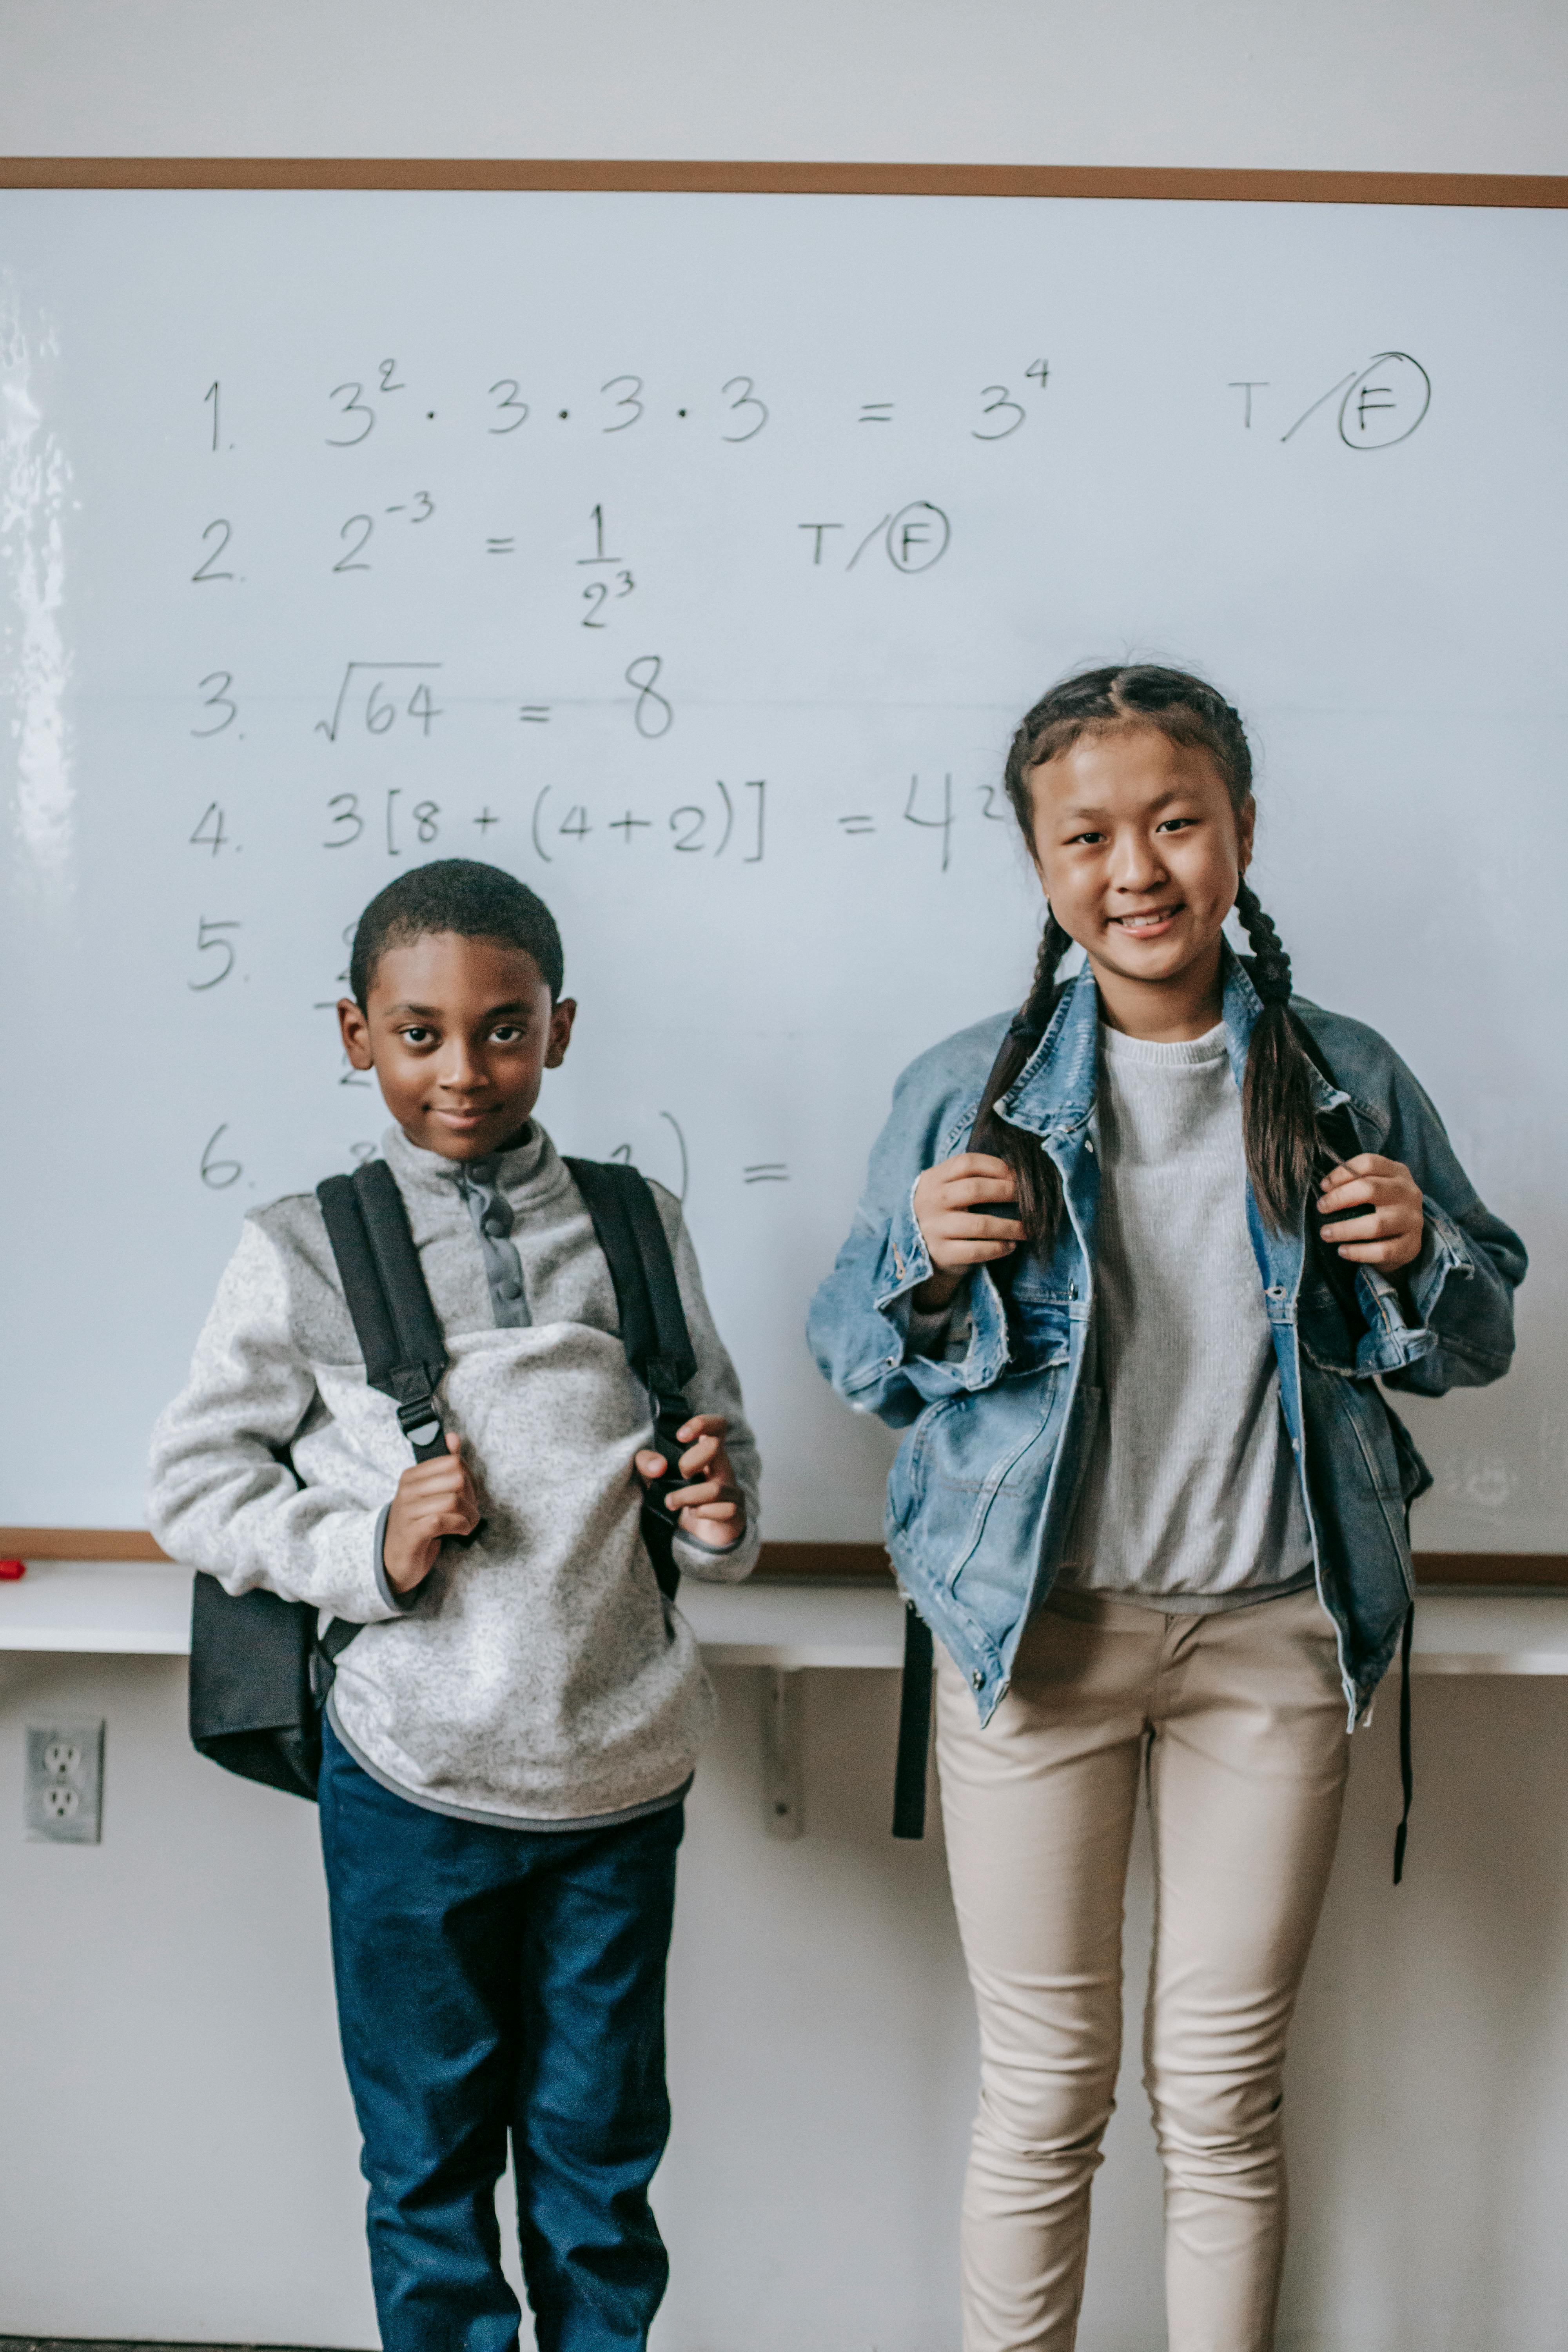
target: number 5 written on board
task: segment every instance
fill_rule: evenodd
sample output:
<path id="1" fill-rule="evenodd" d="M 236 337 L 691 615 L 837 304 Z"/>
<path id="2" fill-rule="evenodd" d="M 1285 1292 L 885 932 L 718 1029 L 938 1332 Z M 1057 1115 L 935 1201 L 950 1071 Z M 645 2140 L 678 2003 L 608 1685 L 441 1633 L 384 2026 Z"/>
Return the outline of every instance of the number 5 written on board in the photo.
<path id="1" fill-rule="evenodd" d="M 226 958 L 221 968 L 207 978 L 187 981 L 187 988 L 195 993 L 216 988 L 231 974 L 235 967 L 236 951 L 233 940 L 219 935 L 238 930 L 242 926 L 237 919 L 212 919 L 202 918 L 198 923 L 197 953 L 204 954 L 210 950 L 216 951 Z"/>

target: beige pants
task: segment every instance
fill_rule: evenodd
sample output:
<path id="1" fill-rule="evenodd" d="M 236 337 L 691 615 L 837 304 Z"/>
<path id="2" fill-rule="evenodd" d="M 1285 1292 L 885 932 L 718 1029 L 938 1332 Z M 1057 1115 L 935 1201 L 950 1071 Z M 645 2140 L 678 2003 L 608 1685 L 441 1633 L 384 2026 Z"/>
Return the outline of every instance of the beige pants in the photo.
<path id="1" fill-rule="evenodd" d="M 1144 2079 L 1165 2174 L 1167 2313 L 1171 2352 L 1268 2352 L 1286 2226 L 1280 2088 L 1287 2032 L 1334 1853 L 1347 1764 L 1346 1717 L 1331 1627 L 1311 1592 L 1203 1618 L 1064 1594 L 1026 1629 L 1008 1696 L 983 1730 L 966 1681 L 939 1647 L 937 1747 L 952 1885 L 980 2023 L 983 2079 L 963 2209 L 964 2352 L 1071 2352 L 1089 2246 L 1089 2189 L 1120 2067 L 1123 1884 L 1146 1749 L 1156 1874 L 1154 1948 L 1146 2013 Z"/>

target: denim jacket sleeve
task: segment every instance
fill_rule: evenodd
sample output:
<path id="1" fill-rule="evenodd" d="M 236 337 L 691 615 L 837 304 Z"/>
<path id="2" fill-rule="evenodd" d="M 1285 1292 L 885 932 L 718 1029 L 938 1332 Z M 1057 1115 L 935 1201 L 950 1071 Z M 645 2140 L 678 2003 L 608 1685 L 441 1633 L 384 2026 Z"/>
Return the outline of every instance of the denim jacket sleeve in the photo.
<path id="1" fill-rule="evenodd" d="M 1508 1371 L 1514 1349 L 1513 1292 L 1527 1272 L 1527 1253 L 1519 1234 L 1488 1210 L 1470 1183 L 1435 1107 L 1410 1070 L 1376 1034 L 1356 1024 L 1331 1018 L 1321 1031 L 1367 1149 L 1406 1165 L 1422 1191 L 1426 1224 L 1422 1251 L 1404 1275 L 1402 1287 L 1430 1347 L 1381 1375 L 1387 1387 L 1436 1397 L 1456 1387 L 1488 1384 Z M 1376 1076 L 1367 1068 L 1369 1044 L 1378 1049 Z"/>
<path id="2" fill-rule="evenodd" d="M 991 1054 L 975 1050 L 976 1069 L 955 1077 L 952 1068 L 953 1048 L 968 1045 L 967 1035 L 921 1058 L 899 1080 L 889 1118 L 872 1151 L 866 1186 L 850 1234 L 814 1299 L 808 1319 L 808 1338 L 821 1371 L 848 1402 L 898 1427 L 909 1423 L 931 1401 L 993 1384 L 1008 1358 L 1005 1316 L 996 1287 L 984 1267 L 974 1270 L 968 1286 L 969 1346 L 958 1360 L 919 1353 L 919 1332 L 911 1334 L 912 1294 L 933 1271 L 912 1207 L 915 1185 L 925 1170 L 963 1149 Z"/>

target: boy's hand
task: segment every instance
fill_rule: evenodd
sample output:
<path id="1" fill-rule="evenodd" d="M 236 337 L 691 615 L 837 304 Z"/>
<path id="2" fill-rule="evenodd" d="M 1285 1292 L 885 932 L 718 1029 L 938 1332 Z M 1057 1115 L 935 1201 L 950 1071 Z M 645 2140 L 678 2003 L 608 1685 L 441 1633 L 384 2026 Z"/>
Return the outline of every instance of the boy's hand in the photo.
<path id="1" fill-rule="evenodd" d="M 399 1592 L 410 1592 L 421 1583 L 434 1567 L 445 1537 L 468 1535 L 479 1523 L 480 1512 L 468 1470 L 461 1456 L 459 1437 L 447 1434 L 447 1454 L 415 1464 L 404 1471 L 384 1529 L 383 1560 L 388 1582 Z"/>
<path id="2" fill-rule="evenodd" d="M 677 1466 L 685 1484 L 667 1496 L 668 1507 L 677 1512 L 681 1534 L 689 1539 L 711 1549 L 727 1549 L 738 1540 L 746 1528 L 745 1506 L 722 1443 L 728 1423 L 721 1415 L 697 1415 L 686 1423 L 677 1433 L 683 1450 Z M 665 1475 L 666 1457 L 651 1449 L 642 1449 L 635 1456 L 636 1472 L 647 1483 Z"/>
<path id="3" fill-rule="evenodd" d="M 1321 1216 L 1349 1218 L 1349 1222 L 1323 1224 L 1323 1239 L 1345 1259 L 1375 1265 L 1389 1275 L 1412 1263 L 1420 1253 L 1424 1236 L 1424 1212 L 1421 1193 L 1407 1166 L 1375 1154 L 1363 1152 L 1331 1169 L 1322 1181 L 1316 1209 Z"/>
<path id="4" fill-rule="evenodd" d="M 1007 1256 L 1017 1246 L 1020 1230 L 1015 1219 L 977 1214 L 979 1208 L 1016 1198 L 1016 1180 L 1007 1163 L 994 1156 L 964 1152 L 922 1172 L 913 1192 L 914 1213 L 935 1273 L 912 1294 L 915 1308 L 930 1314 L 950 1303 L 972 1266 Z"/>

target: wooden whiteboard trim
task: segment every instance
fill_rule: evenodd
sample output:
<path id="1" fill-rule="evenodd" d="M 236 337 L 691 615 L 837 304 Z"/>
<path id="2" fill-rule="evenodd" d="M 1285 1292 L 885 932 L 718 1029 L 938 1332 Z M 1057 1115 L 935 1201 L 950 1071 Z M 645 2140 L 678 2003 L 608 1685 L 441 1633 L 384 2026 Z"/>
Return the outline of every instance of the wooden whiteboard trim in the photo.
<path id="1" fill-rule="evenodd" d="M 1568 1553 L 1415 1553 L 1415 1562 L 1418 1584 L 1436 1589 L 1568 1590 Z M 885 1584 L 891 1575 L 887 1554 L 879 1543 L 764 1542 L 755 1577 L 757 1580 L 839 1586 Z M 0 1555 L 41 1560 L 161 1562 L 168 1559 L 145 1529 L 0 1527 Z"/>
<path id="2" fill-rule="evenodd" d="M 1046 165 L 523 159 L 93 157 L 0 157 L 0 188 L 362 190 L 457 192 L 543 191 L 977 196 L 1559 209 L 1568 207 L 1568 175 Z"/>

